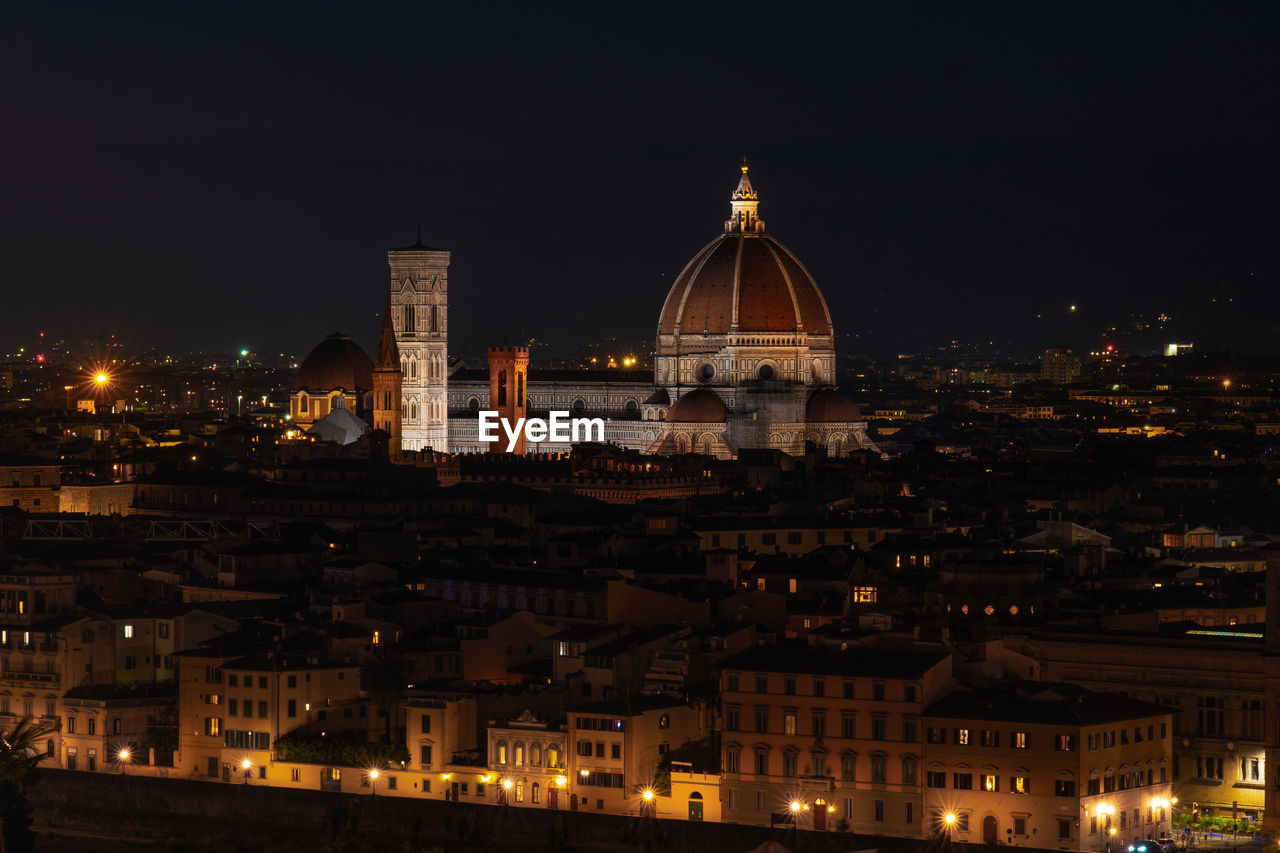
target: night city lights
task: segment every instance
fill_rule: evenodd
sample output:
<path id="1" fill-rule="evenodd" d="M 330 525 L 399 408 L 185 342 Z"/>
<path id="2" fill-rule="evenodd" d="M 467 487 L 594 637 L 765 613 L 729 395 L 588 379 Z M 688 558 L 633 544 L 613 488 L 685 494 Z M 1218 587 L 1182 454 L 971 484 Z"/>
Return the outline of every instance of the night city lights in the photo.
<path id="1" fill-rule="evenodd" d="M 944 853 L 1014 847 L 1068 853 L 1275 853 L 1280 844 L 1280 175 L 1280 4 L 896 4 L 615 6 L 428 4 L 128 8 L 15 3 L 5 16 L 5 199 L 0 264 L 0 853 L 307 853 L 663 851 Z"/>

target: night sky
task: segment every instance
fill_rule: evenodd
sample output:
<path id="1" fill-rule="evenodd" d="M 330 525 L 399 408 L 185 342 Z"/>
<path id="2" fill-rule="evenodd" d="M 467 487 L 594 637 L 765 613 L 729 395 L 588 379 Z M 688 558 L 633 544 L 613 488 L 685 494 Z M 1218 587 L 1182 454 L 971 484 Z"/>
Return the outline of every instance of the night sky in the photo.
<path id="1" fill-rule="evenodd" d="M 372 346 L 387 288 L 386 248 L 413 242 L 419 216 L 424 242 L 451 248 L 451 351 L 533 336 L 560 351 L 614 335 L 630 342 L 651 336 L 664 295 L 685 262 L 722 228 L 741 156 L 748 155 L 767 227 L 810 268 L 829 301 L 843 354 L 909 351 L 953 340 L 1006 342 L 1019 355 L 1059 341 L 1087 348 L 1135 314 L 1172 317 L 1141 339 L 1279 353 L 1280 3 L 1228 4 L 866 4 L 837 13 L 827 6 L 467 4 L 246 6 L 10 4 L 0 24 L 0 353 L 30 344 L 36 331 L 75 340 L 116 332 L 130 345 L 299 352 L 337 328 Z"/>

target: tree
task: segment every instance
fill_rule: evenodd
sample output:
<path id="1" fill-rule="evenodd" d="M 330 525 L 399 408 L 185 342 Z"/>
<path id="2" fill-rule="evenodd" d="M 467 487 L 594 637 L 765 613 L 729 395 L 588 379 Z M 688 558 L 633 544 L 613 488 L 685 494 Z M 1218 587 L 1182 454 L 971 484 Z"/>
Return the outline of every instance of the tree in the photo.
<path id="1" fill-rule="evenodd" d="M 404 696 L 409 675 L 409 669 L 405 662 L 384 649 L 378 648 L 362 666 L 361 674 L 364 687 L 385 717 L 385 738 L 387 742 L 393 742 L 392 715 L 398 712 L 399 702 Z"/>
<path id="2" fill-rule="evenodd" d="M 0 732 L 0 834 L 3 838 L 3 849 L 8 853 L 26 853 L 34 850 L 35 835 L 30 828 L 30 810 L 27 803 L 26 789 L 36 778 L 38 764 L 45 754 L 45 740 L 58 729 L 55 721 L 43 720 L 37 721 L 28 716 L 23 718 L 11 728 Z"/>

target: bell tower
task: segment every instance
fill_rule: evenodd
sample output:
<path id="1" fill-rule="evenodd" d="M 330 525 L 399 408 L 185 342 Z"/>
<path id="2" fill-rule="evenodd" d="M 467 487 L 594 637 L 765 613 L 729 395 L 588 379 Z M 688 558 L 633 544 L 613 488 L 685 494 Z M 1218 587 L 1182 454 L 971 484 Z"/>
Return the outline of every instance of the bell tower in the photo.
<path id="1" fill-rule="evenodd" d="M 489 375 L 490 380 L 489 405 L 503 419 L 514 428 L 518 420 L 527 417 L 526 381 L 530 350 L 526 347 L 513 347 L 503 346 L 488 348 Z M 513 454 L 525 454 L 525 437 L 521 430 Z M 495 445 L 505 451 L 505 442 L 500 442 Z"/>
<path id="2" fill-rule="evenodd" d="M 420 239 L 414 245 L 389 251 L 391 317 L 401 364 L 402 384 L 401 407 L 401 448 L 408 451 L 431 450 L 448 453 L 447 381 L 448 367 L 447 338 L 447 278 L 451 252 L 423 245 Z"/>
<path id="3" fill-rule="evenodd" d="M 373 374 L 373 391 L 374 395 L 373 418 L 374 428 L 386 432 L 390 437 L 388 442 L 390 457 L 394 460 L 401 453 L 401 418 L 402 384 L 401 361 L 393 324 L 391 302 L 389 298 L 383 315 L 382 328 L 375 356 Z"/>

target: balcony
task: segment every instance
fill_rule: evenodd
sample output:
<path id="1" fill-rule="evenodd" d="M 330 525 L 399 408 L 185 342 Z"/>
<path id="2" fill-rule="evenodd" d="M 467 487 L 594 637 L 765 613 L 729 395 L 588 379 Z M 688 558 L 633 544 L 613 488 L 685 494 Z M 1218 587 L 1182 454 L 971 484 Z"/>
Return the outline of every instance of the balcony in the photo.
<path id="1" fill-rule="evenodd" d="M 59 680 L 59 673 L 46 673 L 23 671 L 0 671 L 0 681 L 6 681 L 19 682 L 27 684 L 39 684 L 50 685 L 57 684 Z"/>

